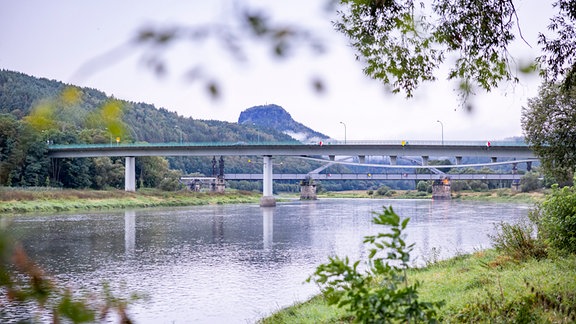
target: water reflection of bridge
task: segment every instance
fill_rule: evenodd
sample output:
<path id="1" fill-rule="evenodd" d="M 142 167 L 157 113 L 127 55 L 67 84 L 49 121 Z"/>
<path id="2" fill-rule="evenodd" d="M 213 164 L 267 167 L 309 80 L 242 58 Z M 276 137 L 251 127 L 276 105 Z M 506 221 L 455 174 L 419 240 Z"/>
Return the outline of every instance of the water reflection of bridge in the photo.
<path id="1" fill-rule="evenodd" d="M 124 210 L 124 231 L 125 255 L 130 256 L 134 256 L 137 248 L 136 234 L 137 212 L 136 210 Z M 260 211 L 262 215 L 262 238 L 264 250 L 270 250 L 273 245 L 273 228 L 274 208 L 262 208 Z M 224 235 L 224 230 L 223 217 L 215 216 L 213 222 L 212 235 L 216 237 Z"/>

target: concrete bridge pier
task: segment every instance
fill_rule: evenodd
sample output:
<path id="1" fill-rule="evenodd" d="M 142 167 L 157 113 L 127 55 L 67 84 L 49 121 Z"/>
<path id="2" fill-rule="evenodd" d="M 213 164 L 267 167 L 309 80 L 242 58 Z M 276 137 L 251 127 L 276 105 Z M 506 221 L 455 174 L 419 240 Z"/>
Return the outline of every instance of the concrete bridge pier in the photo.
<path id="1" fill-rule="evenodd" d="M 391 156 L 389 157 L 390 159 L 390 165 L 397 165 L 397 156 Z"/>
<path id="2" fill-rule="evenodd" d="M 135 167 L 135 157 L 126 157 L 125 160 L 125 191 L 134 192 L 136 191 Z"/>
<path id="3" fill-rule="evenodd" d="M 272 207 L 276 206 L 276 201 L 273 195 L 273 171 L 272 156 L 263 156 L 263 195 L 260 200 L 260 207 Z"/>
<path id="4" fill-rule="evenodd" d="M 422 158 L 422 166 L 427 166 L 428 164 L 429 156 L 424 156 L 420 157 Z"/>

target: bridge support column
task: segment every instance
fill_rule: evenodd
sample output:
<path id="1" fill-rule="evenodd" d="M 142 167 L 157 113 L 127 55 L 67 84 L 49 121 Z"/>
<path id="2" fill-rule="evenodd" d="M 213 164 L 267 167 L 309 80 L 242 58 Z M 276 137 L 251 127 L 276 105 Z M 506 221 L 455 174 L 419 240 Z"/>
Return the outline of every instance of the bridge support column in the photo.
<path id="1" fill-rule="evenodd" d="M 365 156 L 363 155 L 359 155 L 358 158 L 359 158 L 359 162 L 361 163 L 365 163 Z"/>
<path id="2" fill-rule="evenodd" d="M 316 184 L 315 184 L 313 179 L 309 176 L 306 177 L 306 178 L 301 181 L 300 186 L 301 190 L 300 191 L 300 199 L 303 200 L 315 200 L 317 199 L 316 188 Z"/>
<path id="3" fill-rule="evenodd" d="M 497 161 L 497 157 L 491 157 L 491 161 L 492 163 L 496 163 Z"/>
<path id="4" fill-rule="evenodd" d="M 432 187 L 432 199 L 435 200 L 450 200 L 451 198 L 451 189 L 450 178 L 446 177 L 442 179 L 440 179 L 434 180 Z"/>
<path id="5" fill-rule="evenodd" d="M 422 166 L 424 166 L 428 165 L 429 156 L 422 156 Z"/>
<path id="6" fill-rule="evenodd" d="M 135 157 L 126 157 L 125 160 L 125 191 L 134 192 L 136 191 L 136 187 L 135 166 Z"/>
<path id="7" fill-rule="evenodd" d="M 397 156 L 390 156 L 390 165 L 397 165 Z"/>
<path id="8" fill-rule="evenodd" d="M 456 165 L 460 165 L 462 162 L 462 156 L 457 156 L 455 157 L 456 161 Z"/>
<path id="9" fill-rule="evenodd" d="M 276 206 L 276 201 L 273 195 L 273 171 L 272 156 L 263 156 L 263 196 L 261 197 L 260 204 L 261 207 L 271 207 Z"/>

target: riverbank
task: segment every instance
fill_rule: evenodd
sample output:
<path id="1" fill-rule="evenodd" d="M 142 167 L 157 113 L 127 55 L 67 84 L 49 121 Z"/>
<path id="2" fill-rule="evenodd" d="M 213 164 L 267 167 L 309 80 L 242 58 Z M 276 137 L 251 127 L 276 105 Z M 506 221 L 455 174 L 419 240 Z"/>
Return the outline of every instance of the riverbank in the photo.
<path id="1" fill-rule="evenodd" d="M 105 210 L 129 208 L 188 206 L 213 204 L 248 203 L 258 203 L 262 194 L 256 192 L 236 191 L 229 191 L 225 193 L 194 192 L 186 191 L 169 192 L 151 189 L 142 189 L 135 192 L 128 192 L 121 190 L 88 190 L 52 189 L 16 190 L 8 188 L 0 188 L 0 214 L 42 213 L 84 210 Z"/>
<path id="2" fill-rule="evenodd" d="M 121 190 L 92 190 L 54 189 L 40 187 L 27 189 L 0 188 L 0 214 L 8 214 L 73 211 L 78 210 L 104 210 L 130 208 L 188 206 L 212 204 L 247 203 L 259 203 L 262 193 L 230 190 L 223 193 L 197 192 L 185 191 L 170 192 L 153 189 L 140 189 L 136 192 L 128 192 Z M 469 200 L 503 202 L 537 203 L 545 197 L 545 192 L 518 193 L 508 189 L 497 189 L 484 192 L 457 192 L 452 195 L 454 200 Z M 374 192 L 363 190 L 352 191 L 330 192 L 318 194 L 318 198 L 378 198 L 401 199 L 431 199 L 431 194 L 415 191 L 391 190 L 385 195 L 379 195 Z M 298 193 L 278 197 L 279 201 L 286 197 L 293 199 L 298 199 Z"/>
<path id="3" fill-rule="evenodd" d="M 504 188 L 478 192 L 472 191 L 468 191 L 452 192 L 452 200 L 467 200 L 482 201 L 505 202 L 534 203 L 542 201 L 546 195 L 546 191 L 538 191 L 525 193 L 514 191 L 508 188 Z M 390 190 L 384 195 L 378 195 L 376 191 L 356 190 L 346 191 L 319 193 L 317 198 L 379 198 L 402 199 L 432 199 L 432 194 L 413 190 Z"/>
<path id="4" fill-rule="evenodd" d="M 551 257 L 541 260 L 516 261 L 493 250 L 486 250 L 467 255 L 462 255 L 443 261 L 433 263 L 424 268 L 408 270 L 408 278 L 410 282 L 420 281 L 419 300 L 429 302 L 444 301 L 445 305 L 438 310 L 438 317 L 442 322 L 453 323 L 505 322 L 521 319 L 526 323 L 538 322 L 559 323 L 576 323 L 576 280 L 576 256 L 560 257 Z M 259 322 L 263 324 L 296 323 L 353 323 L 351 315 L 335 306 L 329 306 L 323 296 L 319 295 L 307 301 L 281 310 Z"/>

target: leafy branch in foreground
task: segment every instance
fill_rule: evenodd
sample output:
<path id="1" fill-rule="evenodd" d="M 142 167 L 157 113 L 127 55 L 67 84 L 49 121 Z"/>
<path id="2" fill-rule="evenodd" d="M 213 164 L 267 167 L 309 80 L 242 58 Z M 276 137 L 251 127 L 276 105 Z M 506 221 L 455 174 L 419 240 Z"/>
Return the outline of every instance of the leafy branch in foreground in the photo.
<path id="1" fill-rule="evenodd" d="M 314 274 L 307 279 L 308 282 L 315 281 L 320 287 L 329 304 L 348 308 L 355 316 L 355 321 L 365 323 L 381 323 L 395 320 L 409 322 L 425 322 L 432 323 L 437 322 L 436 315 L 436 309 L 442 306 L 444 302 L 422 302 L 418 300 L 418 289 L 420 282 L 409 285 L 406 271 L 409 267 L 410 255 L 414 244 L 407 245 L 403 238 L 402 231 L 406 229 L 409 218 L 403 220 L 393 211 L 392 207 L 385 208 L 381 214 L 375 213 L 373 220 L 374 224 L 389 226 L 391 231 L 373 236 L 366 236 L 363 241 L 372 245 L 364 272 L 358 269 L 360 261 L 350 264 L 349 258 L 330 257 L 329 262 L 318 266 Z"/>
<path id="2" fill-rule="evenodd" d="M 103 296 L 79 296 L 73 291 L 58 284 L 46 275 L 42 269 L 29 258 L 22 247 L 9 237 L 7 230 L 0 228 L 0 300 L 8 301 L 8 306 L 22 307 L 28 310 L 33 309 L 38 309 L 38 315 L 51 316 L 53 323 L 58 323 L 62 320 L 73 323 L 92 323 L 98 320 L 102 321 L 112 314 L 117 314 L 120 323 L 133 323 L 126 311 L 127 305 L 141 296 L 133 295 L 126 299 L 113 296 L 109 288 L 104 286 Z M 0 307 L 0 322 L 6 313 Z M 32 318 L 24 320 L 29 322 Z"/>

